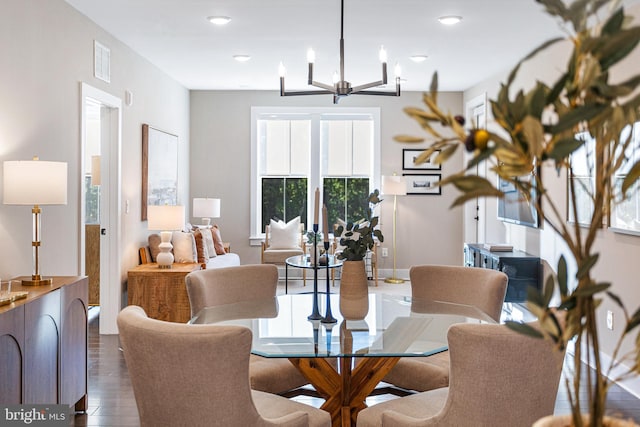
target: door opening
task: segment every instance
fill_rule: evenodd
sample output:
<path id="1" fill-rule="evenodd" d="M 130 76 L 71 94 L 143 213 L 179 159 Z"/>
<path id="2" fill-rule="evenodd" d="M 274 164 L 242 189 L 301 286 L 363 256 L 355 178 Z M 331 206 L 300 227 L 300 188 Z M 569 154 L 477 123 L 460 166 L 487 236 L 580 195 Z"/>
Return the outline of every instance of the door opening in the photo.
<path id="1" fill-rule="evenodd" d="M 121 191 L 120 172 L 121 122 L 121 100 L 107 93 L 82 83 L 81 129 L 80 208 L 80 274 L 89 276 L 89 305 L 100 306 L 100 334 L 117 334 L 116 317 L 121 308 L 122 294 L 122 285 L 120 277 L 120 252 L 121 240 L 120 198 Z"/>

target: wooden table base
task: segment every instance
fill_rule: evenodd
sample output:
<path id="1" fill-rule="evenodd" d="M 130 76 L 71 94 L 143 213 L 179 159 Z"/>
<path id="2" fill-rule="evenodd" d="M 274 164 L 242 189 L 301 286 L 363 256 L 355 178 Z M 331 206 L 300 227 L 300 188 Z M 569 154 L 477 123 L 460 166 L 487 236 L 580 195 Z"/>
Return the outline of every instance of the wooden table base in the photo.
<path id="1" fill-rule="evenodd" d="M 367 357 L 357 358 L 356 367 L 352 367 L 354 357 L 340 357 L 339 362 L 339 372 L 324 358 L 293 358 L 289 359 L 309 381 L 320 395 L 325 399 L 325 403 L 320 407 L 331 414 L 333 427 L 350 427 L 355 426 L 358 412 L 366 407 L 365 399 L 374 390 L 377 385 L 398 361 L 400 357 Z"/>

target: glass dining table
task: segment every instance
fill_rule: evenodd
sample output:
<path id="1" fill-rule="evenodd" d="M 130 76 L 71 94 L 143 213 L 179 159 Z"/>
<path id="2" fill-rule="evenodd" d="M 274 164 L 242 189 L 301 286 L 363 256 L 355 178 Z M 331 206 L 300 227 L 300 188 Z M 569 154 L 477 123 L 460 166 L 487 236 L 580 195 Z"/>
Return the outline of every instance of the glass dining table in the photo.
<path id="1" fill-rule="evenodd" d="M 325 323 L 321 320 L 307 320 L 313 306 L 314 294 L 294 294 L 203 308 L 190 320 L 190 324 L 229 324 L 246 326 L 253 332 L 251 353 L 269 358 L 288 358 L 310 382 L 325 401 L 321 407 L 332 415 L 332 426 L 354 426 L 358 412 L 366 407 L 365 400 L 401 357 L 424 357 L 447 350 L 446 334 L 449 326 L 454 323 L 483 321 L 494 323 L 492 318 L 475 306 L 435 301 L 425 301 L 405 296 L 378 294 L 369 294 L 369 311 L 364 319 L 344 319 L 339 312 L 333 312 L 336 323 Z M 320 313 L 326 313 L 328 307 L 339 307 L 339 294 L 331 294 L 328 302 L 324 293 L 319 293 L 318 304 Z M 338 364 L 329 363 L 325 358 L 338 358 Z"/>

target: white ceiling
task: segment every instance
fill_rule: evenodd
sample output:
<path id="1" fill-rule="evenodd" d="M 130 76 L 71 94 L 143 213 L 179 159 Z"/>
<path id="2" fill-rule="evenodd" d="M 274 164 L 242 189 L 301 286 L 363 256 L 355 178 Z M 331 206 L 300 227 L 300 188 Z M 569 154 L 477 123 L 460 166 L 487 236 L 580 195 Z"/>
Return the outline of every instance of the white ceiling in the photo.
<path id="1" fill-rule="evenodd" d="M 316 52 L 315 80 L 330 83 L 332 74 L 339 66 L 340 0 L 65 0 L 71 5 L 189 89 L 235 90 L 240 89 L 278 90 L 278 65 L 281 60 L 287 68 L 287 89 L 306 89 L 306 50 L 312 46 Z M 433 71 L 439 72 L 440 90 L 451 91 L 464 90 L 485 78 L 511 67 L 519 59 L 545 40 L 563 33 L 557 21 L 545 14 L 541 5 L 531 0 L 345 0 L 344 32 L 345 46 L 345 79 L 355 85 L 380 80 L 379 49 L 383 44 L 389 55 L 389 78 L 393 78 L 393 65 L 397 62 L 402 66 L 403 90 L 427 90 Z M 437 17 L 450 14 L 463 16 L 461 24 L 451 27 L 438 24 Z M 212 15 L 224 15 L 232 17 L 231 23 L 221 27 L 210 24 L 206 18 Z M 412 62 L 408 56 L 425 53 L 429 59 L 419 64 Z M 253 59 L 240 64 L 231 57 L 236 54 L 249 54 Z"/>

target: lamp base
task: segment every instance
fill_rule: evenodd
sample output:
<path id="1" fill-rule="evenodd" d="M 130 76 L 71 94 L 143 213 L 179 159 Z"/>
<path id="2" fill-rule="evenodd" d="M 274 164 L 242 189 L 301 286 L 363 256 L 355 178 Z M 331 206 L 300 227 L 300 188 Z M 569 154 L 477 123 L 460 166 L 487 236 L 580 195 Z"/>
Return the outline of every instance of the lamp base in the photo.
<path id="1" fill-rule="evenodd" d="M 31 279 L 23 279 L 20 283 L 24 286 L 35 286 L 52 285 L 52 279 L 50 278 L 36 278 L 32 277 Z"/>
<path id="2" fill-rule="evenodd" d="M 397 284 L 401 284 L 405 282 L 405 280 L 403 279 L 392 277 L 388 278 L 385 278 L 384 281 L 386 283 Z"/>

